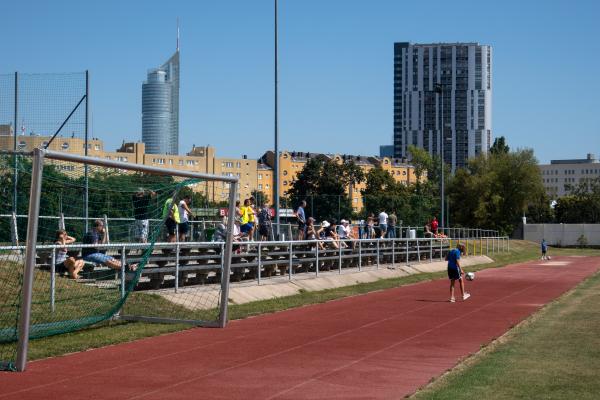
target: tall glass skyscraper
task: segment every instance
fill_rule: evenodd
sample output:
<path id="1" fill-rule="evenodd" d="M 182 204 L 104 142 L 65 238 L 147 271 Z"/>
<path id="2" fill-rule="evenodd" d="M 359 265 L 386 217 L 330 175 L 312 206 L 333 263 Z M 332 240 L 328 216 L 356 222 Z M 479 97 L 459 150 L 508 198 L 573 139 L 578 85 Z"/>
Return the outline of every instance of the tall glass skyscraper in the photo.
<path id="1" fill-rule="evenodd" d="M 430 154 L 440 154 L 442 148 L 445 162 L 452 165 L 452 170 L 466 165 L 468 158 L 488 152 L 492 137 L 492 72 L 491 63 L 492 51 L 491 46 L 474 43 L 454 43 L 414 44 L 403 42 L 394 45 L 394 157 L 408 157 L 407 149 L 410 144 L 428 150 Z M 441 91 L 436 89 L 436 85 L 441 85 Z"/>
<path id="2" fill-rule="evenodd" d="M 148 71 L 147 81 L 142 84 L 142 140 L 145 144 L 147 153 L 154 154 L 178 154 L 179 118 L 179 77 L 180 71 L 179 48 L 161 67 Z"/>

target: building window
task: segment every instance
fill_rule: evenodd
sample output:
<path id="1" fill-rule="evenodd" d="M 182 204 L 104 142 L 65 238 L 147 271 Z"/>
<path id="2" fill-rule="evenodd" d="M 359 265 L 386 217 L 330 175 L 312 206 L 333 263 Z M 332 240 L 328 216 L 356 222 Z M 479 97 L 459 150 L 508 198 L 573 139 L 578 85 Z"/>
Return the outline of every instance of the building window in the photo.
<path id="1" fill-rule="evenodd" d="M 95 150 L 98 151 L 100 150 L 100 147 L 97 143 L 94 147 Z"/>
<path id="2" fill-rule="evenodd" d="M 284 186 L 287 186 L 288 185 L 288 181 L 286 179 L 283 183 Z"/>
<path id="3" fill-rule="evenodd" d="M 258 188 L 259 190 L 263 189 L 263 185 L 262 184 L 258 184 Z"/>
<path id="4" fill-rule="evenodd" d="M 287 170 L 284 170 L 283 173 L 284 177 L 285 176 L 288 174 Z"/>
<path id="5" fill-rule="evenodd" d="M 67 150 L 69 148 L 69 144 L 68 142 L 64 142 L 62 145 L 62 149 L 65 150 Z"/>
<path id="6" fill-rule="evenodd" d="M 194 161 L 192 160 L 187 160 L 187 164 L 188 166 L 192 166 L 194 165 Z"/>
<path id="7" fill-rule="evenodd" d="M 236 168 L 241 168 L 241 163 L 240 162 L 236 162 Z"/>
<path id="8" fill-rule="evenodd" d="M 270 187 L 269 183 L 268 185 L 267 183 L 265 186 L 266 189 L 269 189 Z"/>
<path id="9" fill-rule="evenodd" d="M 258 180 L 262 180 L 262 174 L 258 174 Z"/>
<path id="10" fill-rule="evenodd" d="M 184 160 L 179 160 L 179 163 L 177 163 L 181 166 L 185 165 L 184 164 Z"/>

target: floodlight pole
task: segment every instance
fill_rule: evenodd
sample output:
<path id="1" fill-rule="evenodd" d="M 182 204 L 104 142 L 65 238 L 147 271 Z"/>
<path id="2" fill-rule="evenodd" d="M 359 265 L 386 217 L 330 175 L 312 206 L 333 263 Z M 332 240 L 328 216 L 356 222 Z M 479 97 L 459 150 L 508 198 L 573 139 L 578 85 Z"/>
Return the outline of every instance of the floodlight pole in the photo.
<path id="1" fill-rule="evenodd" d="M 35 267 L 36 263 L 36 249 L 41 188 L 44 156 L 44 151 L 36 147 L 33 151 L 32 177 L 30 191 L 25 260 L 23 277 L 21 302 L 18 331 L 18 342 L 16 364 L 17 371 L 24 371 L 26 366 L 29 337 L 32 300 L 32 293 Z"/>
<path id="2" fill-rule="evenodd" d="M 86 84 L 85 105 L 85 128 L 84 151 L 84 155 L 88 157 L 88 149 L 89 115 L 89 72 L 90 71 L 86 70 L 85 75 Z M 88 166 L 87 162 L 84 166 L 84 178 L 85 182 L 84 195 L 84 213 L 85 218 L 84 222 L 85 232 L 89 231 L 88 230 L 89 204 L 89 187 Z"/>
<path id="3" fill-rule="evenodd" d="M 274 168 L 273 179 L 274 201 L 275 215 L 276 221 L 274 234 L 276 240 L 279 240 L 280 223 L 279 186 L 279 143 L 278 120 L 278 0 L 274 0 L 274 71 Z"/>
<path id="4" fill-rule="evenodd" d="M 15 72 L 14 81 L 14 112 L 13 133 L 14 137 L 13 144 L 13 149 L 16 154 L 17 148 L 17 132 L 18 110 L 18 72 Z M 14 158 L 14 167 L 13 190 L 13 205 L 12 209 L 13 213 L 18 214 L 17 204 L 18 196 L 18 157 L 15 153 Z"/>
<path id="5" fill-rule="evenodd" d="M 440 194 L 441 216 L 440 224 L 443 231 L 445 224 L 445 214 L 444 210 L 445 208 L 445 204 L 444 169 L 444 146 L 445 142 L 444 133 L 444 128 L 445 120 L 444 122 L 443 93 L 443 88 L 442 84 L 436 84 L 434 88 L 435 92 L 439 94 L 441 99 L 440 103 L 441 113 L 441 131 L 439 140 L 440 144 L 440 161 L 441 173 Z"/>

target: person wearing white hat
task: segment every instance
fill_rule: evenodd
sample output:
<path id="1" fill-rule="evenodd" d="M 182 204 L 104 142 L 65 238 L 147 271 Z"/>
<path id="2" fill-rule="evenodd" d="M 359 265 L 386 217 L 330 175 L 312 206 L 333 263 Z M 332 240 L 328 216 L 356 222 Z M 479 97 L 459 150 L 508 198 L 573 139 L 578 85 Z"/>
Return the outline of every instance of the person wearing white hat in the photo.
<path id="1" fill-rule="evenodd" d="M 340 239 L 335 231 L 335 224 L 331 225 L 328 221 L 324 220 L 321 224 L 321 228 L 317 231 L 317 235 L 324 240 L 330 241 L 335 249 L 339 248 L 337 241 Z"/>

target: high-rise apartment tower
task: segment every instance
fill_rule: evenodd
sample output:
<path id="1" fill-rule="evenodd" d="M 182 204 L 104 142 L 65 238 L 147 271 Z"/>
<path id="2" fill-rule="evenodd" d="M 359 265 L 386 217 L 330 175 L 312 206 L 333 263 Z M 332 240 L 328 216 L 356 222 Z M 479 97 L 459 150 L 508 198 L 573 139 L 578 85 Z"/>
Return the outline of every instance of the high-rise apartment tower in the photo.
<path id="1" fill-rule="evenodd" d="M 466 165 L 468 158 L 488 152 L 492 138 L 492 51 L 491 46 L 474 43 L 453 43 L 413 44 L 406 42 L 394 44 L 394 157 L 408 157 L 408 145 L 414 145 L 427 150 L 432 154 L 439 154 L 442 147 L 445 162 L 452 165 L 452 170 Z"/>

